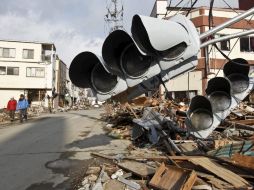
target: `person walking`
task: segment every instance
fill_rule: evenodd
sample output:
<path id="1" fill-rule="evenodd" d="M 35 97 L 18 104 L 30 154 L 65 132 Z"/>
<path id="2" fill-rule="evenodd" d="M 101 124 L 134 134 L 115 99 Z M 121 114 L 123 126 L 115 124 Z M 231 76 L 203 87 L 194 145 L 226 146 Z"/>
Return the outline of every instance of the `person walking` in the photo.
<path id="1" fill-rule="evenodd" d="M 8 100 L 7 109 L 9 112 L 9 114 L 11 122 L 14 121 L 16 108 L 17 104 L 17 101 L 13 98 L 15 97 L 11 97 L 9 101 Z"/>
<path id="2" fill-rule="evenodd" d="M 17 110 L 19 110 L 19 116 L 21 124 L 23 121 L 23 119 L 27 120 L 27 109 L 29 105 L 27 100 L 26 100 L 24 95 L 22 94 L 21 94 L 17 104 Z"/>

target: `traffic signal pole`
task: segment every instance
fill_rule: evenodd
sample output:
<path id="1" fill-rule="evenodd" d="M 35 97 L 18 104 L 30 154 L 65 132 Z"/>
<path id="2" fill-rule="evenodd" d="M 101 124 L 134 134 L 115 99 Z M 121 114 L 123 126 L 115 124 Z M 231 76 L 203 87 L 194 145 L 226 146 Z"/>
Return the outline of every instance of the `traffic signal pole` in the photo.
<path id="1" fill-rule="evenodd" d="M 230 40 L 231 39 L 240 37 L 249 35 L 254 33 L 254 29 L 250 29 L 252 30 L 249 30 L 233 34 L 228 35 L 218 38 L 213 39 L 205 42 L 202 44 L 201 44 L 200 48 L 203 48 L 208 46 L 209 45 L 216 44 L 214 43 L 221 42 L 226 40 Z"/>
<path id="2" fill-rule="evenodd" d="M 222 24 L 215 27 L 210 30 L 207 31 L 201 34 L 200 35 L 200 40 L 205 39 L 205 38 L 210 36 L 233 24 L 238 22 L 243 19 L 253 14 L 254 14 L 254 7 L 250 9 L 239 15 L 238 15 L 235 17 L 231 19 L 226 22 L 222 23 Z"/>

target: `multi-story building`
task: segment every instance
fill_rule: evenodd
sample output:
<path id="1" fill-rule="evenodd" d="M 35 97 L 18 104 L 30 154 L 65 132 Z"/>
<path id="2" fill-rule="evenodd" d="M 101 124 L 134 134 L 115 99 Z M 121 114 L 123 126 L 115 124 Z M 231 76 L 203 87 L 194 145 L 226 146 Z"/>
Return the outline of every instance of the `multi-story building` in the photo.
<path id="1" fill-rule="evenodd" d="M 25 94 L 30 101 L 32 101 L 32 104 L 38 104 L 44 102 L 46 95 L 52 96 L 52 90 L 55 85 L 55 53 L 56 49 L 54 44 L 52 43 L 30 42 L 22 41 L 0 40 L 0 104 L 0 108 L 5 108 L 8 101 L 13 95 L 17 100 L 20 94 Z"/>
<path id="2" fill-rule="evenodd" d="M 222 76 L 223 74 L 222 70 L 223 66 L 227 61 L 213 46 L 209 46 L 206 48 L 202 48 L 198 56 L 198 65 L 194 71 L 180 76 L 174 79 L 169 81 L 166 85 L 174 98 L 190 98 L 194 95 L 199 94 L 205 94 L 205 90 L 208 80 L 214 77 L 215 75 Z M 243 37 L 224 41 L 217 44 L 222 51 L 232 59 L 235 58 L 245 58 L 250 64 L 254 64 L 254 35 L 253 35 Z M 202 6 L 193 8 L 188 16 L 192 21 L 200 34 L 209 30 L 209 7 Z M 150 16 L 167 19 L 176 14 L 185 14 L 190 9 L 187 7 L 167 7 L 167 0 L 156 0 L 154 7 Z M 245 12 L 238 7 L 234 7 L 234 9 L 223 7 L 213 7 L 213 23 L 212 27 L 221 24 L 230 19 L 243 12 Z M 218 32 L 214 37 L 217 37 L 240 32 L 246 29 L 254 28 L 254 17 L 249 17 Z M 240 7 L 244 7 L 244 9 L 251 8 L 251 3 L 253 7 L 253 0 L 245 0 L 243 1 L 239 1 Z"/>

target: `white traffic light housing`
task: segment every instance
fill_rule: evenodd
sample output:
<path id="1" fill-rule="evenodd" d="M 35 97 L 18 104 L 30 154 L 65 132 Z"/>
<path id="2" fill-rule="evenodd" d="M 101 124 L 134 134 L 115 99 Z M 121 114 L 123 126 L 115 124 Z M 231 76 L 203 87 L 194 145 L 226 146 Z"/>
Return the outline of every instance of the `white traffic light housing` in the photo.
<path id="1" fill-rule="evenodd" d="M 177 15 L 172 17 L 168 20 L 163 20 L 156 18 L 149 17 L 145 16 L 136 15 L 133 17 L 131 31 L 134 39 L 139 48 L 148 55 L 155 57 L 159 62 L 160 67 L 162 70 L 162 75 L 165 80 L 169 79 L 189 70 L 194 69 L 197 64 L 197 55 L 199 51 L 200 47 L 200 41 L 198 33 L 193 23 L 189 19 L 182 15 Z"/>
<path id="2" fill-rule="evenodd" d="M 152 56 L 144 55 L 142 51 L 138 48 L 132 38 L 129 34 L 122 30 L 116 30 L 111 33 L 108 36 L 105 40 L 103 44 L 102 51 L 102 56 L 108 68 L 110 68 L 112 73 L 116 75 L 120 76 L 126 80 L 128 87 L 132 87 L 150 78 L 159 74 L 161 70 L 159 66 L 156 62 Z"/>
<path id="3" fill-rule="evenodd" d="M 189 109 L 187 113 L 187 119 L 186 123 L 190 129 L 190 133 L 197 137 L 202 138 L 207 138 L 218 125 L 229 115 L 231 110 L 235 108 L 251 91 L 253 89 L 254 81 L 250 75 L 253 70 L 253 68 L 249 65 L 247 61 L 241 58 L 237 58 L 230 61 L 225 64 L 223 70 L 225 78 L 221 77 L 216 77 L 210 80 L 208 83 L 206 91 L 207 97 L 197 96 L 192 99 L 190 105 Z M 199 101 L 199 99 L 205 99 L 208 101 Z M 193 119 L 193 114 L 191 113 L 195 113 L 198 112 Z M 206 117 L 207 122 L 204 121 Z M 192 130 L 197 129 L 199 130 Z"/>
<path id="4" fill-rule="evenodd" d="M 196 132 L 208 129 L 212 126 L 213 122 L 213 116 L 212 107 L 210 102 L 206 97 L 202 96 L 196 96 L 192 98 L 189 108 L 187 112 L 187 116 L 188 120 L 187 120 L 190 131 L 192 131 Z"/>
<path id="5" fill-rule="evenodd" d="M 216 77 L 208 81 L 208 86 L 207 84 L 206 92 L 207 96 L 211 103 L 212 107 L 214 113 L 222 112 L 230 108 L 231 104 L 231 88 L 230 83 L 226 78 L 222 77 Z"/>
<path id="6" fill-rule="evenodd" d="M 91 88 L 93 92 L 97 97 L 98 99 L 102 101 L 107 99 L 126 90 L 127 88 L 127 84 L 123 79 L 116 75 L 111 74 L 110 69 L 111 68 L 107 68 L 102 59 L 98 56 L 91 52 L 82 52 L 75 57 L 72 62 L 70 66 L 69 73 L 70 78 L 73 84 L 78 87 L 85 88 Z"/>

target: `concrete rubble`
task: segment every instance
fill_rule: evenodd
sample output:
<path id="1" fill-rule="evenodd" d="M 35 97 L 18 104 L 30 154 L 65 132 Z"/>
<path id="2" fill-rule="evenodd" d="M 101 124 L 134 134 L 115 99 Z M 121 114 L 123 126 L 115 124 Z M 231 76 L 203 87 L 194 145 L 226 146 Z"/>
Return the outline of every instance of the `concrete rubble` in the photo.
<path id="1" fill-rule="evenodd" d="M 107 190 L 118 189 L 147 190 L 151 189 L 166 190 L 172 189 L 177 190 L 204 189 L 208 190 L 217 189 L 254 189 L 254 121 L 253 114 L 254 109 L 249 105 L 243 103 L 227 117 L 225 121 L 206 139 L 198 139 L 190 135 L 185 124 L 186 112 L 188 108 L 187 103 L 142 97 L 134 100 L 130 103 L 121 104 L 113 103 L 104 105 L 105 111 L 101 118 L 106 122 L 104 128 L 111 137 L 115 138 L 132 140 L 132 144 L 128 148 L 128 154 L 119 154 L 109 155 L 96 152 L 90 154 L 97 159 L 102 159 L 99 166 L 90 166 L 87 171 L 79 190 L 95 190 L 100 189 Z"/>

